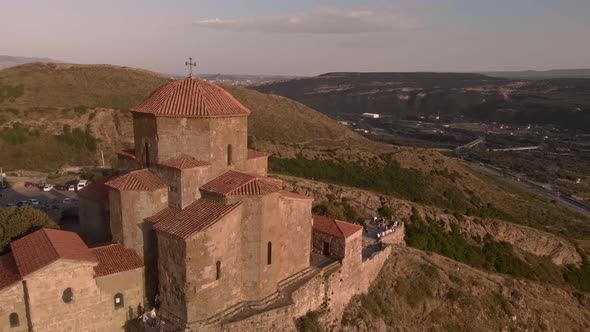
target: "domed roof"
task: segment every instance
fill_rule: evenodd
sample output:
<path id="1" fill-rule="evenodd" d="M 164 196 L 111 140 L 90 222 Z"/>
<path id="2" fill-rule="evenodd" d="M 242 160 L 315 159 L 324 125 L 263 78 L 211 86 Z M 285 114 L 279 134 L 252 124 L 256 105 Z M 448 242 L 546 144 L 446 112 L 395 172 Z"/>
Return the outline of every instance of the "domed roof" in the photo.
<path id="1" fill-rule="evenodd" d="M 191 77 L 171 82 L 160 87 L 150 94 L 150 96 L 130 110 L 130 112 L 148 114 L 164 117 L 216 117 L 239 116 L 249 115 L 250 111 L 225 90 L 217 85 L 207 81 Z"/>

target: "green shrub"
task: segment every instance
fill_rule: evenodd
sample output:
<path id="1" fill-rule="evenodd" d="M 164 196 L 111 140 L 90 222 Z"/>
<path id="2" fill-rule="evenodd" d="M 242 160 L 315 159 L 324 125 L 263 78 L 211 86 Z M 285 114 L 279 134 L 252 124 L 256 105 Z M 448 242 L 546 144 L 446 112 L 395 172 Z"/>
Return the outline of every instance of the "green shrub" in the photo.
<path id="1" fill-rule="evenodd" d="M 306 315 L 301 317 L 296 320 L 296 327 L 298 332 L 320 332 L 324 331 L 321 324 L 319 320 L 320 313 L 316 311 L 309 311 Z"/>
<path id="2" fill-rule="evenodd" d="M 13 86 L 12 85 L 4 84 L 0 84 L 0 103 L 6 101 L 4 100 L 8 100 L 11 101 L 23 95 L 24 93 L 24 86 L 21 84 Z"/>
<path id="3" fill-rule="evenodd" d="M 53 228 L 59 228 L 55 222 L 48 217 L 46 213 L 38 209 L 31 207 L 21 207 L 19 208 L 14 207 L 10 208 L 0 208 L 0 253 L 6 251 L 10 242 L 34 231 L 42 227 Z"/>

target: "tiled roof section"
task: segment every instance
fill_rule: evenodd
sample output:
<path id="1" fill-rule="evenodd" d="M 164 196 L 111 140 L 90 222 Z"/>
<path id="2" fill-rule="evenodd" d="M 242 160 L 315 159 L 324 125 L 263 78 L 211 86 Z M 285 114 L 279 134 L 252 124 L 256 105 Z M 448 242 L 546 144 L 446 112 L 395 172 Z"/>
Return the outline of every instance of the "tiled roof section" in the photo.
<path id="1" fill-rule="evenodd" d="M 131 109 L 131 112 L 147 114 L 165 117 L 214 117 L 241 116 L 250 114 L 250 111 L 225 90 L 218 86 L 210 82 L 191 77 L 171 82 L 162 86 L 156 90 L 146 99 Z"/>
<path id="2" fill-rule="evenodd" d="M 159 163 L 163 166 L 181 170 L 186 169 L 201 167 L 210 165 L 208 162 L 195 159 L 191 157 L 179 157 L 175 158 Z"/>
<path id="3" fill-rule="evenodd" d="M 356 233 L 362 230 L 362 226 L 357 225 L 342 221 L 336 219 L 323 216 L 313 215 L 313 229 L 327 234 L 342 238 L 347 238 Z"/>
<path id="4" fill-rule="evenodd" d="M 142 169 L 140 170 L 133 171 L 121 176 L 119 176 L 105 183 L 105 185 L 122 191 L 152 191 L 167 187 L 166 183 L 148 169 Z"/>
<path id="5" fill-rule="evenodd" d="M 261 157 L 268 157 L 269 155 L 269 154 L 262 152 L 254 150 L 248 149 L 247 159 L 253 159 Z"/>
<path id="6" fill-rule="evenodd" d="M 98 260 L 99 264 L 94 267 L 96 277 L 99 277 L 144 267 L 144 265 L 141 259 L 133 249 L 129 249 L 124 247 L 119 244 L 110 244 L 102 246 L 96 247 L 89 249 L 94 253 Z"/>
<path id="7" fill-rule="evenodd" d="M 135 159 L 136 159 L 135 150 L 136 149 L 127 149 L 129 150 L 124 150 L 116 152 L 117 155 L 128 158 Z"/>
<path id="8" fill-rule="evenodd" d="M 195 233 L 205 229 L 219 220 L 239 206 L 242 203 L 237 203 L 226 205 L 215 201 L 202 198 L 194 202 L 183 209 L 166 208 L 154 216 L 146 219 L 149 222 L 153 223 L 153 228 L 158 231 L 172 235 L 179 238 L 186 239 Z"/>
<path id="9" fill-rule="evenodd" d="M 279 191 L 282 189 L 282 182 L 279 180 L 266 177 L 259 177 L 233 171 L 229 171 L 202 186 L 200 190 L 210 193 L 223 196 L 242 195 L 263 195 Z"/>
<path id="10" fill-rule="evenodd" d="M 286 191 L 281 191 L 280 194 L 281 196 L 290 198 L 301 199 L 313 200 L 313 197 L 308 196 L 295 193 Z"/>
<path id="11" fill-rule="evenodd" d="M 26 276 L 60 259 L 83 261 L 92 262 L 97 262 L 96 256 L 92 253 L 76 233 L 51 229 L 43 228 L 11 243 L 11 249 L 19 272 L 22 277 Z"/>
<path id="12" fill-rule="evenodd" d="M 85 198 L 96 201 L 108 201 L 108 194 L 110 189 L 105 183 L 115 178 L 115 176 L 108 176 L 110 177 L 105 177 L 95 182 L 90 184 L 82 189 L 78 191 L 77 195 L 80 197 Z"/>
<path id="13" fill-rule="evenodd" d="M 0 256 L 0 290 L 13 284 L 21 279 L 14 257 L 12 253 L 8 253 Z"/>

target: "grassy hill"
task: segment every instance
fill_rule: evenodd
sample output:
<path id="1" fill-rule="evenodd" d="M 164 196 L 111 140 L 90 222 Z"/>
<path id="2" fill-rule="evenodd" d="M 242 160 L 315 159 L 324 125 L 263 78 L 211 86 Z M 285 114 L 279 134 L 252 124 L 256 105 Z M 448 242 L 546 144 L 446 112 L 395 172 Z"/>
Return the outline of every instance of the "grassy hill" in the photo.
<path id="1" fill-rule="evenodd" d="M 132 139 L 131 119 L 128 109 L 148 95 L 151 91 L 170 80 L 156 73 L 132 68 L 104 65 L 85 65 L 33 63 L 10 68 L 0 71 L 0 148 L 3 169 L 24 169 L 51 171 L 64 165 L 97 164 L 100 151 L 104 151 L 107 161 L 113 161 L 114 151 L 131 145 Z M 232 86 L 223 86 L 252 111 L 249 124 L 249 134 L 255 147 L 273 152 L 278 151 L 296 153 L 307 147 L 338 149 L 369 149 L 374 143 L 340 125 L 335 121 L 301 104 L 283 97 L 266 95 L 249 89 Z"/>

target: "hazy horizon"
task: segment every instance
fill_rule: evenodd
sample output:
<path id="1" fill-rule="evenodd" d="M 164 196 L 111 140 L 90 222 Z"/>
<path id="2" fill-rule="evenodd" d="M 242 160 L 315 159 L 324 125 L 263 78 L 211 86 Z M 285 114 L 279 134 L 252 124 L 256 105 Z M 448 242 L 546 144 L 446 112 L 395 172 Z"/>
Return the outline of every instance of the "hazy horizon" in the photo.
<path id="1" fill-rule="evenodd" d="M 325 0 L 321 1 L 303 0 L 296 2 L 253 0 L 246 3 L 234 0 L 200 1 L 177 0 L 164 3 L 156 1 L 127 1 L 122 3 L 113 0 L 85 3 L 69 0 L 46 2 L 25 0 L 4 4 L 0 17 L 0 55 L 51 58 L 63 62 L 87 64 L 109 64 L 149 69 L 161 73 L 183 75 L 186 71 L 184 63 L 190 55 L 197 61 L 197 72 L 211 74 L 312 76 L 329 72 L 478 72 L 571 69 L 590 68 L 590 44 L 583 42 L 590 31 L 590 2 L 581 0 L 551 1 L 546 0 L 513 2 L 504 0 L 494 2 L 461 0 L 383 1 Z"/>

